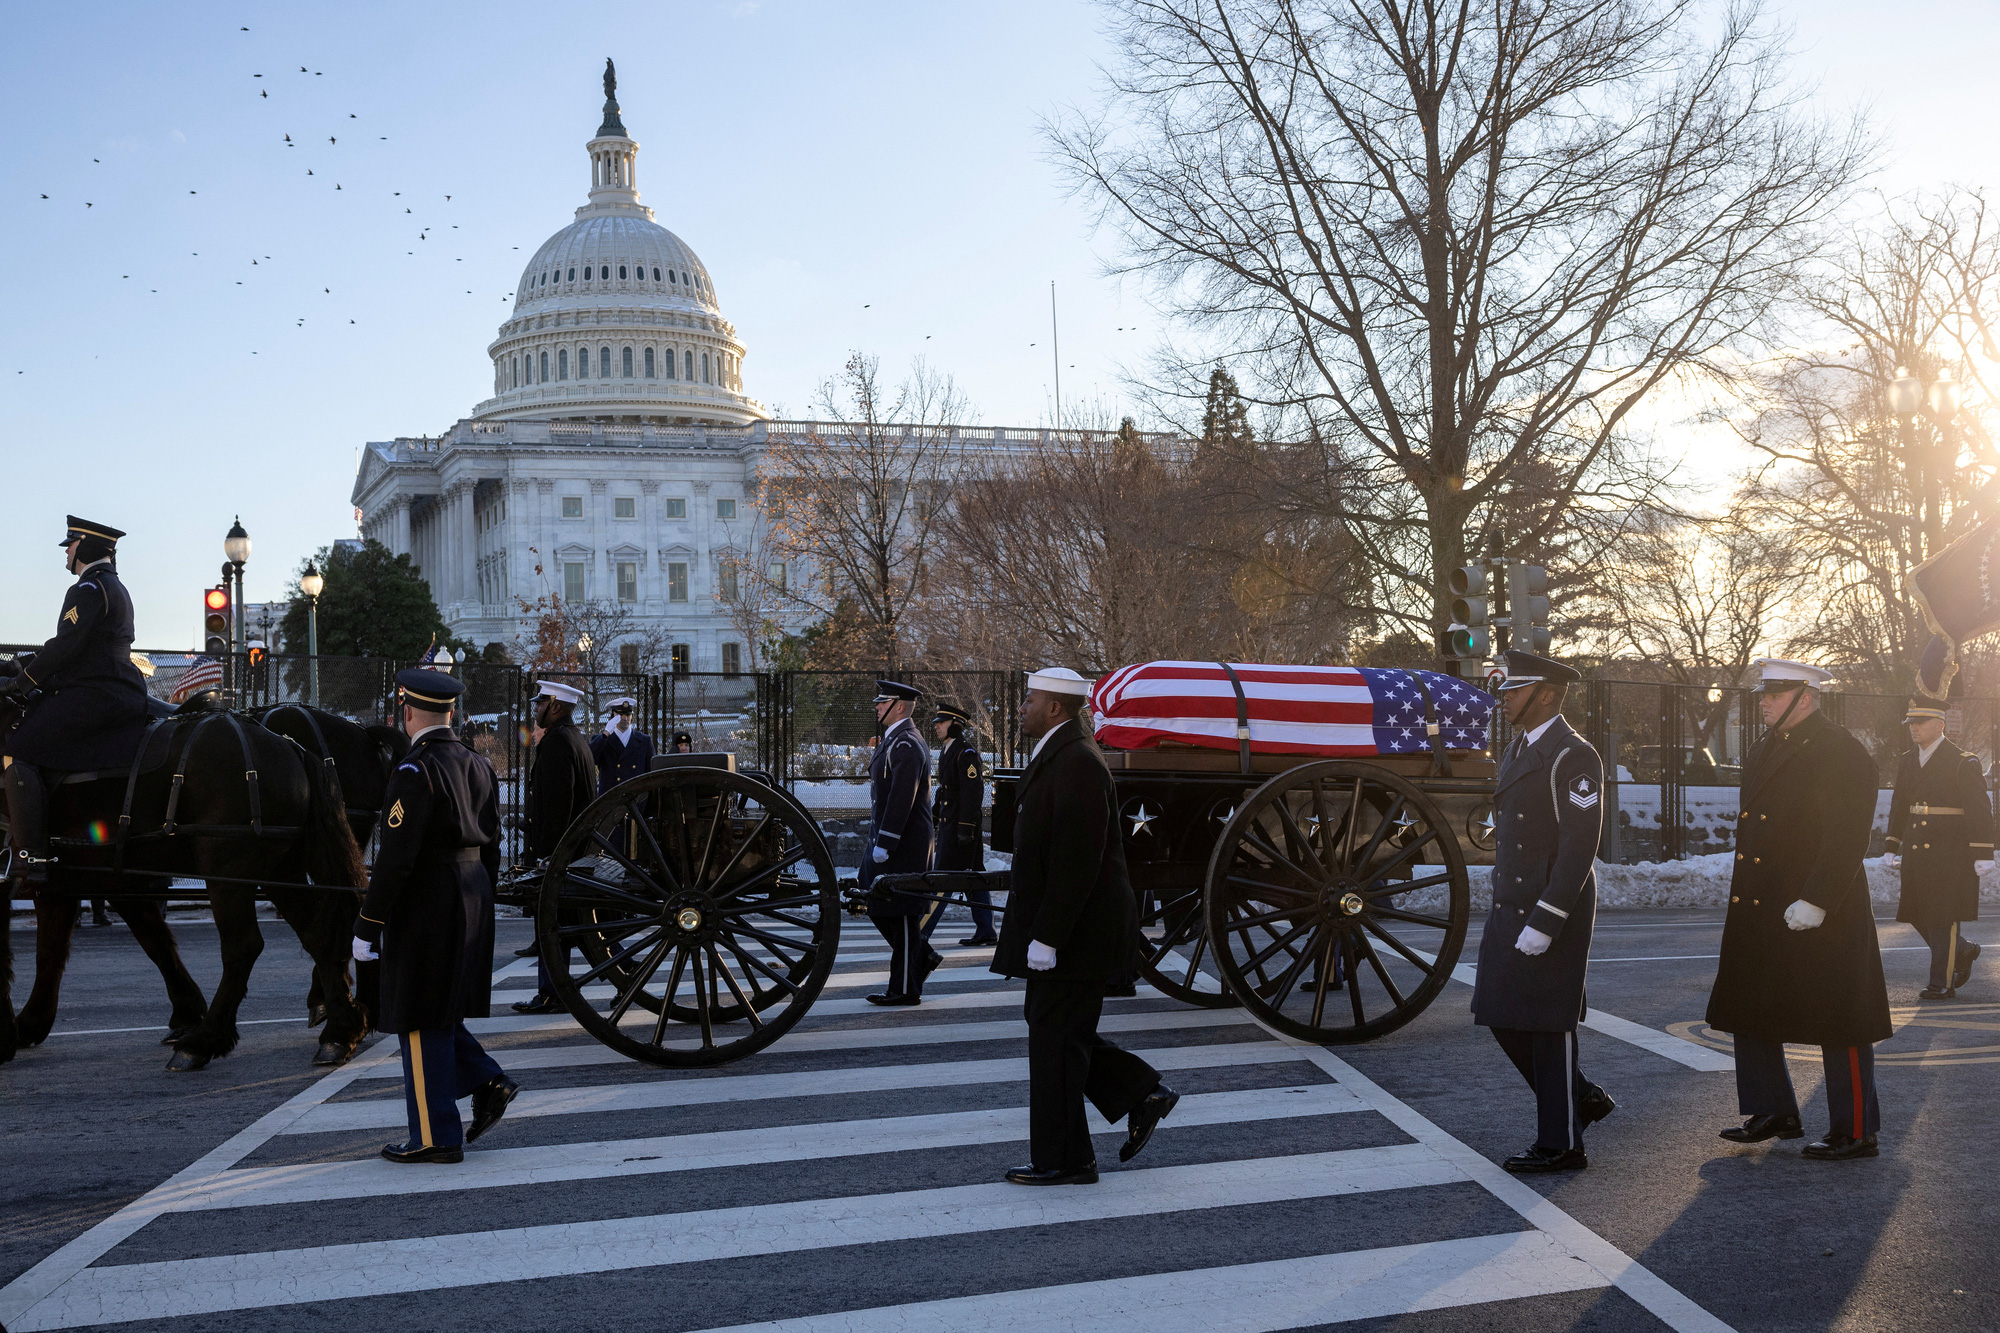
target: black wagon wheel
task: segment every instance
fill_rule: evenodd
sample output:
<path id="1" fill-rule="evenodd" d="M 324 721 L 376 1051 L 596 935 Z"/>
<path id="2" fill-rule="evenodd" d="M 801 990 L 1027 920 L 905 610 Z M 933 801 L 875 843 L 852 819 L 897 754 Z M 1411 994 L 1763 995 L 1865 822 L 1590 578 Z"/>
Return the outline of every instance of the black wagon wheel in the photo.
<path id="1" fill-rule="evenodd" d="M 1141 929 L 1144 949 L 1140 970 L 1145 979 L 1160 992 L 1183 1002 L 1207 1008 L 1232 1008 L 1239 1002 L 1218 980 L 1212 961 L 1202 893 L 1197 885 L 1181 891 L 1149 889 L 1140 894 Z"/>
<path id="2" fill-rule="evenodd" d="M 1205 898 L 1206 925 L 1217 968 L 1227 986 L 1257 1018 L 1283 1033 L 1320 1044 L 1360 1043 L 1394 1030 L 1418 1015 L 1446 985 L 1462 947 L 1470 913 L 1463 848 L 1436 804 L 1409 780 L 1364 762 L 1333 759 L 1279 773 L 1245 799 L 1228 822 L 1211 855 Z"/>
<path id="3" fill-rule="evenodd" d="M 830 976 L 841 929 L 839 894 L 832 858 L 814 820 L 789 794 L 744 775 L 708 768 L 674 768 L 643 774 L 606 792 L 580 814 L 555 848 L 541 886 L 537 917 L 537 941 L 545 962 L 574 947 L 586 964 L 578 975 L 561 965 L 549 967 L 556 993 L 579 1023 L 600 1042 L 635 1059 L 676 1068 L 721 1064 L 763 1049 L 802 1018 Z"/>

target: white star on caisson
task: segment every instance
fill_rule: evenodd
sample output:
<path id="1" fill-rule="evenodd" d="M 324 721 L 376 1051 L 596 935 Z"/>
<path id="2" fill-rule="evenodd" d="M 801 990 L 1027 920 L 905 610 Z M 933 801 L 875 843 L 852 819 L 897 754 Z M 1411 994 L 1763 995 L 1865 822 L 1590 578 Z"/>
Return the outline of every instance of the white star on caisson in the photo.
<path id="1" fill-rule="evenodd" d="M 1134 812 L 1127 817 L 1131 825 L 1130 836 L 1136 837 L 1148 832 L 1148 827 L 1159 815 L 1150 811 L 1142 799 Z"/>

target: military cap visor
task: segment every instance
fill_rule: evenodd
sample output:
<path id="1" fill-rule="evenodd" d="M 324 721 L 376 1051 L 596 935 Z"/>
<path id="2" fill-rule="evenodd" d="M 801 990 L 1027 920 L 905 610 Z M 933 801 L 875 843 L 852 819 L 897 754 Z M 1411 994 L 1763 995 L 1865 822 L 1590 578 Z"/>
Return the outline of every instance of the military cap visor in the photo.
<path id="1" fill-rule="evenodd" d="M 98 522 L 81 519 L 73 514 L 67 517 L 67 534 L 59 543 L 59 547 L 65 547 L 71 543 L 94 538 L 113 543 L 127 534 L 122 531 Z"/>
<path id="2" fill-rule="evenodd" d="M 449 674 L 427 668 L 409 668 L 397 672 L 395 679 L 406 700 L 438 710 L 450 708 L 463 692 L 464 684 Z"/>
<path id="3" fill-rule="evenodd" d="M 1568 684 L 1581 680 L 1581 673 L 1570 666 L 1539 655 L 1521 650 L 1509 650 L 1505 653 L 1506 675 L 1497 685 L 1497 689 L 1504 692 L 1543 684 Z"/>
<path id="4" fill-rule="evenodd" d="M 916 701 L 922 694 L 917 688 L 897 681 L 877 679 L 877 693 L 874 697 L 874 702 Z"/>
<path id="5" fill-rule="evenodd" d="M 1928 720 L 1944 720 L 1947 711 L 1946 706 L 1938 701 L 1922 696 L 1914 696 L 1909 702 L 1904 720 L 1905 724 Z"/>

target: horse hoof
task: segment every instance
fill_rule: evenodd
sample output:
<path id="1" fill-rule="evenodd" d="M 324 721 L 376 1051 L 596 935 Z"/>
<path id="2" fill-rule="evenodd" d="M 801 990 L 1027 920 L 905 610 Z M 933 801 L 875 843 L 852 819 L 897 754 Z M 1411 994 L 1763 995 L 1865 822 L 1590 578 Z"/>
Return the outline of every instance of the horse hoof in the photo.
<path id="1" fill-rule="evenodd" d="M 316 1066 L 337 1066 L 346 1063 L 353 1053 L 345 1044 L 331 1041 L 321 1041 L 311 1062 Z"/>
<path id="2" fill-rule="evenodd" d="M 162 1038 L 160 1044 L 164 1046 L 176 1046 L 180 1042 L 185 1039 L 192 1029 L 188 1028 L 174 1028 L 169 1030 L 166 1036 Z"/>
<path id="3" fill-rule="evenodd" d="M 211 1057 L 207 1055 L 177 1050 L 169 1060 L 166 1067 L 169 1072 L 193 1072 L 203 1070 L 210 1062 Z"/>
<path id="4" fill-rule="evenodd" d="M 328 1008 L 323 1004 L 308 1006 L 308 1024 L 309 1030 L 321 1026 L 326 1022 L 328 1015 Z"/>

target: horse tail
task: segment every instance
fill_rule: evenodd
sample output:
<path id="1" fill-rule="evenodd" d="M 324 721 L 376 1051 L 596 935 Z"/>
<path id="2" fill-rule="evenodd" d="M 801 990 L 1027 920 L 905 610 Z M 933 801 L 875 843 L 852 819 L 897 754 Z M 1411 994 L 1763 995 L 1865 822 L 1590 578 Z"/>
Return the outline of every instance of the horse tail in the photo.
<path id="1" fill-rule="evenodd" d="M 338 781 L 326 765 L 301 752 L 301 765 L 305 772 L 309 795 L 304 841 L 306 869 L 316 884 L 366 888 L 366 872 L 361 851 L 349 826 Z"/>

